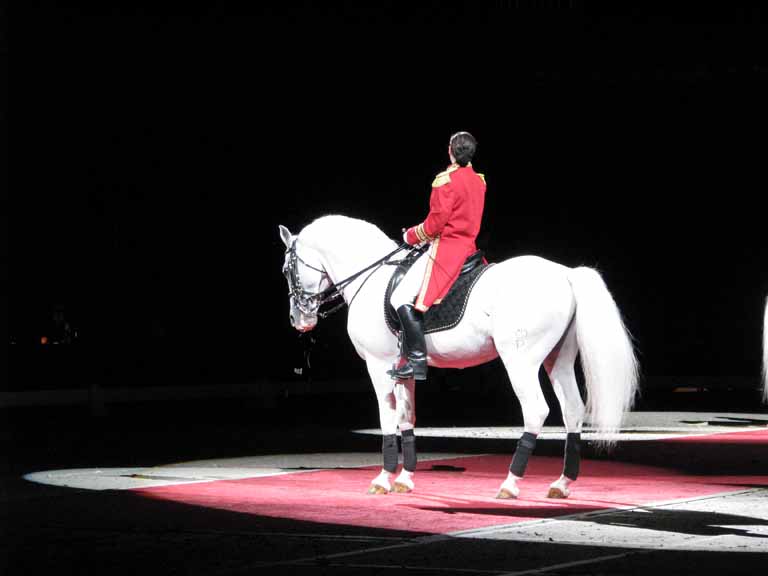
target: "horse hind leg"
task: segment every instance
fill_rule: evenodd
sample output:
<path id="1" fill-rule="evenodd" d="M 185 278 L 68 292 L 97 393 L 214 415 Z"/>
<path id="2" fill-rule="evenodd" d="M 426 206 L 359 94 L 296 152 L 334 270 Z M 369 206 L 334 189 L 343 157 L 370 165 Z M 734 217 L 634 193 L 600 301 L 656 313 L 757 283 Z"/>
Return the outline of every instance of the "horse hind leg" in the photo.
<path id="1" fill-rule="evenodd" d="M 571 326 L 561 344 L 553 350 L 544 362 L 544 367 L 547 372 L 560 405 L 566 432 L 566 436 L 563 471 L 560 477 L 550 485 L 547 497 L 552 498 L 567 498 L 570 493 L 569 485 L 578 478 L 580 466 L 581 433 L 585 411 L 585 406 L 579 390 L 574 369 L 578 348 L 574 327 Z"/>
<path id="2" fill-rule="evenodd" d="M 524 421 L 524 431 L 518 442 L 509 470 L 508 476 L 499 489 L 496 498 L 502 499 L 517 498 L 519 492 L 518 481 L 523 478 L 529 459 L 535 448 L 537 438 L 549 413 L 549 409 L 538 379 L 538 364 L 523 359 L 515 354 L 505 354 L 500 351 L 512 385 L 520 403 L 522 409 Z"/>

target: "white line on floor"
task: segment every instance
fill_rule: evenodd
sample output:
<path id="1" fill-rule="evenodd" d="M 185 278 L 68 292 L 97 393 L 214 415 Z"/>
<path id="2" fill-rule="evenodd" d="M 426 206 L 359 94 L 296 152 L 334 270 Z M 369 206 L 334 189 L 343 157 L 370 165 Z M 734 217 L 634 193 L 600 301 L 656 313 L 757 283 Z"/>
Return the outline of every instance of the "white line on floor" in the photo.
<path id="1" fill-rule="evenodd" d="M 544 567 L 512 572 L 498 574 L 498 576 L 520 576 L 532 574 L 538 574 L 571 567 L 598 563 L 630 556 L 636 554 L 650 552 L 646 550 L 641 551 L 636 551 L 619 554 L 598 557 L 589 559 L 557 564 Z"/>

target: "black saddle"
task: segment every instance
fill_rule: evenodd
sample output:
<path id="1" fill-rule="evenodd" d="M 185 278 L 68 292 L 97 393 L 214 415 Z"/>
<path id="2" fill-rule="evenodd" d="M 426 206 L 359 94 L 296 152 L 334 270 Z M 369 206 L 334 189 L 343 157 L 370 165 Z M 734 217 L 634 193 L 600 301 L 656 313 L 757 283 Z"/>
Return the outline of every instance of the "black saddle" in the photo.
<path id="1" fill-rule="evenodd" d="M 469 295 L 475 283 L 486 269 L 493 265 L 483 263 L 484 254 L 482 250 L 478 250 L 467 258 L 462 268 L 459 276 L 440 303 L 432 305 L 424 315 L 423 324 L 425 334 L 446 330 L 455 327 L 460 321 L 464 314 Z M 385 320 L 390 330 L 397 335 L 401 329 L 400 322 L 396 312 L 390 303 L 391 296 L 394 290 L 415 261 L 423 252 L 415 250 L 400 262 L 393 273 L 385 292 L 384 305 Z"/>

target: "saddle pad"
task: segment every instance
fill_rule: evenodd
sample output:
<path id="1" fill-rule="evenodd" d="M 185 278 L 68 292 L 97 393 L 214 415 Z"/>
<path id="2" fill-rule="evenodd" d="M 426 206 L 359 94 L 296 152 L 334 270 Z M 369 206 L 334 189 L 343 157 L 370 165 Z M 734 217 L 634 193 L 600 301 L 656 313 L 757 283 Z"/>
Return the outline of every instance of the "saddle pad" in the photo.
<path id="1" fill-rule="evenodd" d="M 461 320 L 464 314 L 469 296 L 474 285 L 480 276 L 494 264 L 478 264 L 459 276 L 441 302 L 430 307 L 425 314 L 423 325 L 425 334 L 434 333 L 455 327 Z M 395 334 L 400 333 L 400 322 L 396 312 L 390 303 L 392 293 L 413 262 L 407 261 L 398 266 L 392 276 L 385 292 L 384 306 L 385 318 L 388 327 Z M 467 259 L 472 259 L 475 255 Z"/>

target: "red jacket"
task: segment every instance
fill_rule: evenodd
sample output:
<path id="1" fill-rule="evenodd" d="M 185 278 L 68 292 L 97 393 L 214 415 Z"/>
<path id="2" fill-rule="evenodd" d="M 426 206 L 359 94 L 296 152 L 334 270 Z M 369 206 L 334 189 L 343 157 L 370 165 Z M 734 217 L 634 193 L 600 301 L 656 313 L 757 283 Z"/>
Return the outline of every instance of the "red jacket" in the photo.
<path id="1" fill-rule="evenodd" d="M 484 176 L 475 172 L 471 165 L 462 168 L 457 164 L 453 164 L 445 171 L 437 175 L 432 184 L 429 214 L 422 224 L 408 228 L 406 241 L 413 245 L 423 242 L 431 242 L 429 253 L 431 257 L 427 265 L 425 276 L 421 289 L 416 300 L 415 309 L 425 312 L 431 305 L 440 302 L 458 276 L 465 259 L 477 250 L 475 241 L 480 230 L 483 212 L 486 187 Z"/>

